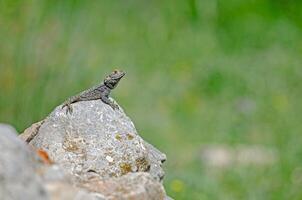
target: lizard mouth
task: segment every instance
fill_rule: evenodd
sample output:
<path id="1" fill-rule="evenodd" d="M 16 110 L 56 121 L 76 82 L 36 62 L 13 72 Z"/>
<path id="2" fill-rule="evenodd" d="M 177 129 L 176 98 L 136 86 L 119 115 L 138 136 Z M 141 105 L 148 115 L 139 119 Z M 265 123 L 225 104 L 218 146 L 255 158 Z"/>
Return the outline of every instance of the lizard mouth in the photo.
<path id="1" fill-rule="evenodd" d="M 126 73 L 124 72 L 119 72 L 121 73 L 117 75 L 116 79 L 120 79 L 124 76 L 125 76 Z"/>

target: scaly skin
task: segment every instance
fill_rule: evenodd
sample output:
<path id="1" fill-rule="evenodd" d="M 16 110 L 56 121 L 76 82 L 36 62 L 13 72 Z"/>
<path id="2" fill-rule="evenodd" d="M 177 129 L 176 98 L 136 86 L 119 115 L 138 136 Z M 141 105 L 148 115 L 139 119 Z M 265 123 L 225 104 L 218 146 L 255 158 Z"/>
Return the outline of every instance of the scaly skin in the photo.
<path id="1" fill-rule="evenodd" d="M 77 95 L 71 97 L 63 103 L 62 108 L 67 107 L 66 113 L 70 113 L 70 115 L 73 111 L 71 104 L 81 101 L 87 101 L 101 99 L 104 103 L 109 105 L 114 109 L 118 109 L 118 105 L 117 105 L 112 101 L 109 99 L 109 95 L 111 91 L 112 90 L 116 87 L 121 79 L 125 74 L 126 73 L 120 70 L 114 70 L 113 72 L 106 77 L 102 83 L 98 85 L 84 91 Z"/>

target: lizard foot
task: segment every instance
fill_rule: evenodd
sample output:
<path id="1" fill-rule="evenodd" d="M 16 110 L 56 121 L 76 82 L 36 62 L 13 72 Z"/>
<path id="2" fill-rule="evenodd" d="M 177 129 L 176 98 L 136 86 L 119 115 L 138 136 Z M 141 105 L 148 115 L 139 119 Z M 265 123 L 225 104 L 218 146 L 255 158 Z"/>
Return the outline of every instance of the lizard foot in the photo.
<path id="1" fill-rule="evenodd" d="M 63 110 L 65 106 L 66 108 L 67 106 L 66 113 L 67 114 L 69 114 L 67 113 L 72 114 L 73 110 L 72 106 L 70 105 L 72 104 L 64 104 L 62 107 Z"/>
<path id="2" fill-rule="evenodd" d="M 109 105 L 111 106 L 113 110 L 119 110 L 119 106 L 113 102 Z"/>

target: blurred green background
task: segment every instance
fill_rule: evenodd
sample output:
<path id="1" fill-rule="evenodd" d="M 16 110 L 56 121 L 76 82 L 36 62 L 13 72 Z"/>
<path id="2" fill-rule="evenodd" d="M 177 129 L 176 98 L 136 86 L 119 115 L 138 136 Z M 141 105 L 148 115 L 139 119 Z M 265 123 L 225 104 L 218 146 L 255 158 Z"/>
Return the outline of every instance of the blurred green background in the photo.
<path id="1" fill-rule="evenodd" d="M 0 0 L 0 121 L 12 124 L 21 132 L 32 123 L 42 119 L 66 98 L 102 81 L 104 76 L 114 68 L 120 68 L 126 71 L 127 75 L 113 93 L 114 97 L 133 120 L 141 136 L 167 154 L 165 186 L 168 194 L 175 199 L 302 199 L 302 138 L 301 134 L 302 62 L 302 1 L 286 0 L 173 0 L 80 1 L 30 0 Z M 214 169 L 207 167 L 201 158 L 201 148 L 207 144 L 226 145 L 233 147 L 240 145 L 254 145 L 274 150 L 278 158 L 271 166 L 244 166 L 235 164 L 231 167 Z"/>

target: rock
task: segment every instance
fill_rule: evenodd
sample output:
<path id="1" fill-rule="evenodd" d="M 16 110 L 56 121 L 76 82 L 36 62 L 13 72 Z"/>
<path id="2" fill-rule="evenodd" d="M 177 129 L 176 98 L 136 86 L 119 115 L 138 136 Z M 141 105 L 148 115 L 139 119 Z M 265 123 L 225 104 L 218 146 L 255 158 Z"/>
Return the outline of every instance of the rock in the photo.
<path id="1" fill-rule="evenodd" d="M 163 180 L 164 172 L 161 167 L 162 163 L 166 160 L 166 156 L 154 147 L 143 140 L 138 134 L 132 122 L 122 110 L 114 110 L 99 99 L 94 101 L 84 101 L 73 104 L 73 114 L 68 114 L 59 106 L 46 118 L 38 130 L 37 134 L 29 143 L 38 149 L 42 149 L 47 152 L 52 160 L 68 173 L 78 179 L 85 180 L 97 176 L 102 178 L 119 177 L 131 172 L 148 172 L 155 180 Z"/>
<path id="2" fill-rule="evenodd" d="M 157 181 L 153 179 L 149 173 L 141 172 L 137 173 L 130 173 L 121 177 L 104 180 L 91 180 L 87 182 L 82 184 L 82 187 L 88 188 L 90 191 L 94 191 L 102 194 L 109 200 L 164 200 L 166 197 L 164 189 L 162 185 Z"/>
<path id="3" fill-rule="evenodd" d="M 279 160 L 278 157 L 277 151 L 274 149 L 268 148 L 264 146 L 258 145 L 238 145 L 236 149 L 236 162 L 244 166 L 272 166 Z"/>
<path id="4" fill-rule="evenodd" d="M 224 168 L 238 166 L 247 166 L 262 167 L 271 166 L 275 164 L 278 160 L 278 156 L 275 150 L 267 148 L 263 146 L 257 145 L 238 145 L 234 147 L 225 145 L 207 145 L 202 148 L 201 153 L 201 159 L 203 163 L 207 166 L 212 167 Z"/>
<path id="5" fill-rule="evenodd" d="M 255 100 L 252 99 L 247 97 L 243 97 L 236 99 L 236 100 L 234 104 L 235 104 L 235 110 L 240 113 L 245 115 L 249 115 L 253 114 L 256 110 L 257 109 L 257 105 L 255 101 Z"/>
<path id="6" fill-rule="evenodd" d="M 21 134 L 20 138 L 30 144 L 31 148 L 36 150 L 31 152 L 18 137 L 15 142 L 22 144 L 30 155 L 28 158 L 33 160 L 29 163 L 33 169 L 29 171 L 31 178 L 35 177 L 39 181 L 42 192 L 41 194 L 52 199 L 82 200 L 86 199 L 91 200 L 117 200 L 121 199 L 130 200 L 167 200 L 172 198 L 167 196 L 161 182 L 164 176 L 164 172 L 162 168 L 162 164 L 166 159 L 166 155 L 161 152 L 153 146 L 142 139 L 138 134 L 132 122 L 122 110 L 115 110 L 99 100 L 96 101 L 79 102 L 73 105 L 73 113 L 67 115 L 65 110 L 58 106 L 46 119 L 32 125 Z M 6 130 L 14 130 L 6 126 Z M 31 198 L 34 199 L 44 199 L 42 198 Z M 14 186 L 10 187 L 14 190 Z"/>
<path id="7" fill-rule="evenodd" d="M 26 145 L 26 144 L 17 137 L 17 132 L 11 126 L 0 124 L 0 190 L 0 199 L 8 199 L 17 200 L 22 199 L 26 200 L 37 199 L 48 199 L 48 196 L 40 178 L 36 173 L 37 168 L 38 164 L 37 159 L 34 154 Z"/>
<path id="8" fill-rule="evenodd" d="M 207 166 L 211 167 L 215 167 L 222 168 L 230 166 L 233 162 L 233 153 L 234 155 L 232 148 L 225 145 L 206 145 L 208 146 L 204 146 L 201 151 L 201 161 Z"/>

